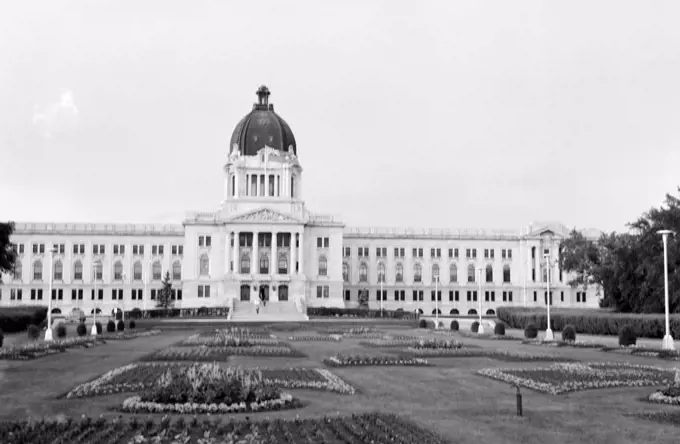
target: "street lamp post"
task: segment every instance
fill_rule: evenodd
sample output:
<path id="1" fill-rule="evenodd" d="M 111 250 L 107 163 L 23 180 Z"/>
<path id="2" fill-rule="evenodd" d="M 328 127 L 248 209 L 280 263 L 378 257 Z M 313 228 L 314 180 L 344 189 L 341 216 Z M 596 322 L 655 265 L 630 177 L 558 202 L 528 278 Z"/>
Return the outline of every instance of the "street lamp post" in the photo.
<path id="1" fill-rule="evenodd" d="M 93 315 L 93 323 L 91 331 L 91 336 L 97 336 L 98 333 L 96 325 L 96 320 L 97 300 L 98 296 L 97 287 L 97 271 L 99 267 L 99 263 L 94 263 L 94 294 Z"/>
<path id="2" fill-rule="evenodd" d="M 54 247 L 50 251 L 50 271 L 49 278 L 48 301 L 47 324 L 47 328 L 45 334 L 45 341 L 49 342 L 53 340 L 52 327 L 52 319 L 51 315 L 52 309 L 52 294 L 53 272 L 54 254 L 59 252 L 56 246 L 52 246 Z"/>
<path id="3" fill-rule="evenodd" d="M 484 332 L 482 324 L 482 274 L 483 270 L 481 267 L 477 269 L 478 273 L 478 298 L 479 308 L 478 306 L 479 314 L 479 323 L 478 334 L 483 334 Z"/>
<path id="4" fill-rule="evenodd" d="M 547 292 L 546 294 L 547 316 L 547 328 L 545 336 L 545 341 L 553 341 L 554 337 L 553 332 L 551 328 L 551 316 L 550 309 L 551 305 L 550 282 L 551 269 L 550 266 L 550 258 L 549 254 L 543 254 L 546 262 L 546 288 Z"/>
<path id="5" fill-rule="evenodd" d="M 668 274 L 668 265 L 667 240 L 669 234 L 675 234 L 675 232 L 668 230 L 659 230 L 658 234 L 662 235 L 664 250 L 664 283 L 665 287 L 664 292 L 665 298 L 665 335 L 662 341 L 662 349 L 667 350 L 674 350 L 674 342 L 670 331 L 669 320 L 669 297 Z"/>

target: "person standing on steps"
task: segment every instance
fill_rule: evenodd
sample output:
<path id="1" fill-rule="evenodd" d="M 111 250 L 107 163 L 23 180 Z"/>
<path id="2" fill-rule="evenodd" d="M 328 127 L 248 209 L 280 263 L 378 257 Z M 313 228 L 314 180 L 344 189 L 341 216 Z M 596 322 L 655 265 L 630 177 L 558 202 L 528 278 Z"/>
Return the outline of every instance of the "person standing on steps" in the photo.
<path id="1" fill-rule="evenodd" d="M 260 301 L 259 298 L 254 298 L 254 302 L 256 311 L 256 314 L 259 314 L 260 305 Z"/>

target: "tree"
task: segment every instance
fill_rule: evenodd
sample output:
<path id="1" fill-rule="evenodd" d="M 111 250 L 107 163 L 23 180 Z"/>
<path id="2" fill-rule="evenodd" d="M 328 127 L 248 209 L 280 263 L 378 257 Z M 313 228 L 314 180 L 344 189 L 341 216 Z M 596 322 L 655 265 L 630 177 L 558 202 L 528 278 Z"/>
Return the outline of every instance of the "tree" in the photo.
<path id="1" fill-rule="evenodd" d="M 172 298 L 172 283 L 169 271 L 167 271 L 163 279 L 162 283 L 162 287 L 158 293 L 156 301 L 156 307 L 161 308 L 167 313 L 168 309 L 172 307 L 175 301 Z"/>
<path id="2" fill-rule="evenodd" d="M 580 287 L 586 290 L 590 285 L 601 284 L 597 272 L 597 268 L 600 263 L 600 252 L 595 242 L 587 238 L 581 233 L 573 229 L 570 234 L 570 237 L 561 242 L 559 252 L 559 265 L 562 270 L 574 274 L 574 278 L 566 282 L 573 288 Z"/>
<path id="3" fill-rule="evenodd" d="M 2 283 L 2 274 L 5 273 L 9 274 L 13 272 L 17 254 L 14 247 L 10 241 L 10 236 L 14 233 L 15 225 L 12 221 L 7 223 L 0 223 L 0 283 Z"/>

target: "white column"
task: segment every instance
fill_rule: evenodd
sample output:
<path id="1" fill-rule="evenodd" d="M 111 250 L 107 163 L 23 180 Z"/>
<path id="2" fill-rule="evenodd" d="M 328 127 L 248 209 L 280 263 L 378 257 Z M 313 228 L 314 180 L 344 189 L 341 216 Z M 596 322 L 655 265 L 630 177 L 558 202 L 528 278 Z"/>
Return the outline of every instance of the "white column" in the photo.
<path id="1" fill-rule="evenodd" d="M 258 239 L 259 231 L 253 231 L 253 241 L 251 265 L 251 274 L 256 275 L 254 274 L 259 274 L 259 268 L 258 245 Z"/>
<path id="2" fill-rule="evenodd" d="M 277 232 L 273 230 L 272 235 L 272 245 L 271 249 L 270 268 L 270 275 L 278 275 L 278 268 L 277 245 Z"/>
<path id="3" fill-rule="evenodd" d="M 304 230 L 300 231 L 300 241 L 299 262 L 299 270 L 300 274 L 304 274 L 304 255 L 305 257 L 304 248 Z"/>
<path id="4" fill-rule="evenodd" d="M 233 253 L 234 274 L 238 274 L 240 273 L 239 250 L 239 234 L 240 234 L 238 230 L 233 231 L 234 237 L 234 245 L 232 253 Z"/>
<path id="5" fill-rule="evenodd" d="M 295 275 L 295 268 L 297 260 L 296 234 L 294 231 L 290 233 L 291 238 L 290 242 L 290 246 L 289 269 L 289 275 Z"/>

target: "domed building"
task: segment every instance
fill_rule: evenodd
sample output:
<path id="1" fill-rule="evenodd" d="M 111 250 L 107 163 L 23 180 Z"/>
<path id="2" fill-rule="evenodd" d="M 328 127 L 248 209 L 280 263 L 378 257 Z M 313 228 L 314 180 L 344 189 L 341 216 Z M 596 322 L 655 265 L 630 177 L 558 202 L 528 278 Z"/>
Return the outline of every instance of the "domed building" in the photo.
<path id="1" fill-rule="evenodd" d="M 18 223 L 12 241 L 19 255 L 14 271 L 0 283 L 1 306 L 51 304 L 55 313 L 146 310 L 156 307 L 163 277 L 168 271 L 172 282 L 173 305 L 191 316 L 197 310 L 222 311 L 232 321 L 254 319 L 273 321 L 305 320 L 310 307 L 358 308 L 417 311 L 426 314 L 493 314 L 500 305 L 545 306 L 549 299 L 557 307 L 598 307 L 594 290 L 572 289 L 557 263 L 561 240 L 570 234 L 562 223 L 540 223 L 518 230 L 484 230 L 360 228 L 346 227 L 338 217 L 308 212 L 303 199 L 302 172 L 294 133 L 284 119 L 275 112 L 268 87 L 260 86 L 253 109 L 238 122 L 231 137 L 224 167 L 224 197 L 217 212 L 188 213 L 182 223 L 173 225 Z M 598 238 L 598 230 L 583 230 L 587 237 Z M 263 302 L 259 315 L 255 311 L 255 300 Z"/>

